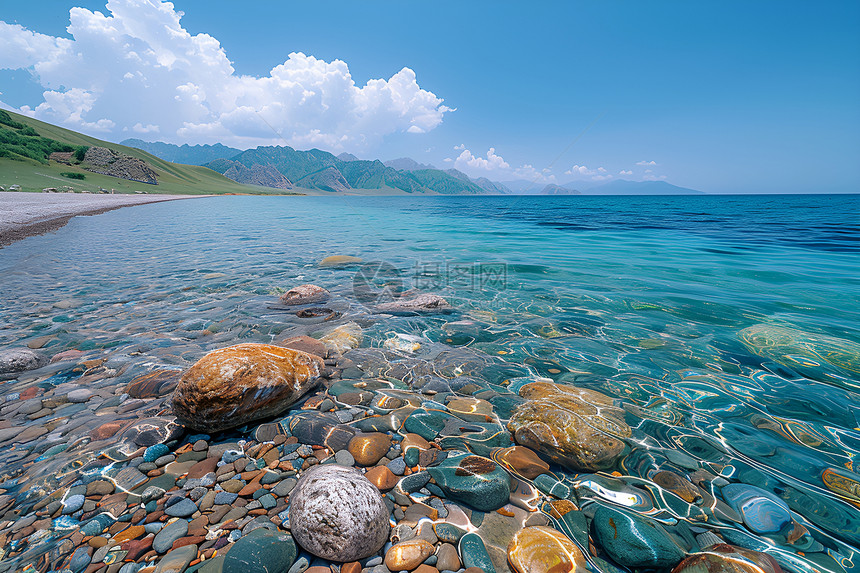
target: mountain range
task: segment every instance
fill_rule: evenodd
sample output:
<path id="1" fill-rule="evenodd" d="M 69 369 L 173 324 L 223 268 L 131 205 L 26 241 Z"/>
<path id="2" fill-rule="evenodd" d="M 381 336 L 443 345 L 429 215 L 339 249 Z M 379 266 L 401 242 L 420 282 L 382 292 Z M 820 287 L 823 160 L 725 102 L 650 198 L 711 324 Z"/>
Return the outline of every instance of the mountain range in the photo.
<path id="1" fill-rule="evenodd" d="M 181 164 L 201 166 L 213 160 L 232 157 L 241 152 L 241 150 L 217 143 L 213 145 L 192 145 L 184 144 L 180 146 L 159 142 L 148 142 L 138 139 L 132 138 L 121 141 L 120 145 L 137 148 L 168 161 Z"/>
<path id="2" fill-rule="evenodd" d="M 695 190 L 676 186 L 663 181 L 642 181 L 615 180 L 605 183 L 572 182 L 562 185 L 552 184 L 544 185 L 524 180 L 497 182 L 484 177 L 474 178 L 456 169 L 441 170 L 406 157 L 385 161 L 360 159 L 351 153 L 332 154 L 318 149 L 303 151 L 287 146 L 263 146 L 243 151 L 220 144 L 191 146 L 127 139 L 123 143 L 176 163 L 205 166 L 236 182 L 284 190 L 292 189 L 325 193 L 368 194 L 389 194 L 393 193 L 461 195 L 502 194 L 561 195 L 684 195 L 702 193 Z"/>
<path id="3" fill-rule="evenodd" d="M 507 181 L 500 183 L 517 195 L 692 195 L 705 194 L 700 191 L 671 184 L 665 181 L 633 181 L 621 179 L 616 179 L 605 183 L 592 183 L 581 181 L 571 182 L 563 185 L 551 184 L 543 186 L 532 181 L 522 180 Z"/>
<path id="4" fill-rule="evenodd" d="M 243 151 L 220 145 L 177 146 L 160 142 L 145 143 L 146 151 L 196 163 L 209 156 L 216 157 L 201 164 L 237 182 L 281 189 L 296 189 L 332 193 L 359 194 L 392 193 L 477 195 L 491 193 L 502 193 L 506 191 L 485 180 L 474 181 L 460 172 L 442 171 L 407 158 L 391 161 L 388 165 L 378 160 L 362 160 L 351 154 L 343 153 L 338 156 L 318 149 L 300 151 L 288 146 L 263 146 Z"/>

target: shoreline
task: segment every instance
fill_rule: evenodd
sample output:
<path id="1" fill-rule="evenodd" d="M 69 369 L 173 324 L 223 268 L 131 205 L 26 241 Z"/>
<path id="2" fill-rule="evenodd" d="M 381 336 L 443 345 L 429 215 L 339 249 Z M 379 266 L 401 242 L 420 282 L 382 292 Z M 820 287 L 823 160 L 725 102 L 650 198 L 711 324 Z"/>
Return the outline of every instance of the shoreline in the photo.
<path id="1" fill-rule="evenodd" d="M 0 192 L 0 248 L 4 247 L 28 237 L 41 235 L 60 229 L 76 216 L 93 216 L 125 207 L 176 200 L 209 197 L 214 195 L 143 195 L 65 194 L 17 192 Z"/>

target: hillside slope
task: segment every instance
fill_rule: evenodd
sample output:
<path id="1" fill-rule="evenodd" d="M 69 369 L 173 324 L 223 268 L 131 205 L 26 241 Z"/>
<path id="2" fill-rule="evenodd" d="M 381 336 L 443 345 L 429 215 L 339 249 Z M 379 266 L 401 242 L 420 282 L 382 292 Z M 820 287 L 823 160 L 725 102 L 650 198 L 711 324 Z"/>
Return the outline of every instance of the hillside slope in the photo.
<path id="1" fill-rule="evenodd" d="M 39 191 L 47 187 L 71 186 L 75 189 L 97 192 L 99 188 L 114 189 L 119 193 L 136 192 L 178 194 L 225 194 L 229 193 L 256 194 L 280 194 L 284 191 L 266 187 L 239 184 L 206 167 L 174 164 L 139 149 L 105 141 L 12 112 L 7 112 L 13 121 L 33 130 L 39 137 L 49 139 L 73 148 L 78 146 L 103 147 L 123 155 L 142 160 L 155 172 L 159 184 L 151 185 L 87 171 L 76 165 L 68 165 L 54 161 L 42 162 L 15 154 L 0 158 L 0 185 L 7 189 L 12 185 L 20 185 L 22 191 Z M 20 134 L 23 130 L 0 124 L 0 129 L 7 135 L 13 131 Z M 70 179 L 60 173 L 77 173 L 85 179 Z"/>
<path id="2" fill-rule="evenodd" d="M 344 160 L 330 153 L 317 149 L 299 151 L 287 146 L 263 146 L 240 153 L 228 159 L 219 159 L 206 164 L 210 168 L 227 176 L 242 171 L 239 166 L 251 169 L 258 169 L 262 166 L 272 166 L 298 188 L 311 189 L 329 193 L 372 194 L 406 193 L 411 194 L 467 194 L 471 195 L 486 194 L 487 191 L 467 178 L 461 179 L 443 171 L 434 169 L 424 169 L 411 172 L 392 168 L 377 160 L 372 161 L 355 159 L 353 155 Z"/>

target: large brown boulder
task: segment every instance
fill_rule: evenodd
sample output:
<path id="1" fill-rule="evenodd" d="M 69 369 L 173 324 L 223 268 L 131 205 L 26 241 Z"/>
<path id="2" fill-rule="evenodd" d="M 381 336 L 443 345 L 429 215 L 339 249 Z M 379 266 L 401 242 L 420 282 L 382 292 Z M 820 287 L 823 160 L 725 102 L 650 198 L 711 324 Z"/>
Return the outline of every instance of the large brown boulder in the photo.
<path id="1" fill-rule="evenodd" d="M 210 352 L 191 367 L 182 377 L 173 395 L 173 410 L 178 419 L 187 426 L 198 431 L 213 432 L 235 427 L 282 412 L 314 386 L 325 365 L 321 358 L 304 352 L 272 345 L 245 343 Z"/>
<path id="2" fill-rule="evenodd" d="M 596 391 L 546 382 L 532 382 L 520 388 L 520 396 L 529 400 L 516 408 L 508 424 L 508 428 L 514 436 L 517 443 L 535 450 L 555 462 L 577 471 L 596 471 L 610 468 L 625 448 L 625 438 L 631 437 L 631 430 L 624 419 L 624 411 L 613 404 L 613 399 Z"/>

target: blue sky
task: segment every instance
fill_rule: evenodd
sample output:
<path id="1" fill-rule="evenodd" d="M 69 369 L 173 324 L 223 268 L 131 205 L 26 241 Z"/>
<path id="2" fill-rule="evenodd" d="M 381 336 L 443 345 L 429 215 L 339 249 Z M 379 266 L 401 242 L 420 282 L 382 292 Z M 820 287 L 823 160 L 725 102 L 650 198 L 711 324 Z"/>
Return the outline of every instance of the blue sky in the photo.
<path id="1" fill-rule="evenodd" d="M 560 183 L 654 178 L 710 192 L 860 192 L 860 3 L 638 2 L 546 2 L 533 5 L 510 2 L 275 2 L 236 4 L 232 2 L 174 2 L 177 18 L 163 5 L 156 18 L 146 0 L 112 0 L 110 11 L 100 2 L 56 0 L 46 4 L 4 4 L 0 20 L 24 27 L 0 35 L 0 99 L 5 105 L 115 141 L 129 137 L 191 143 L 220 141 L 242 147 L 287 142 L 298 148 L 318 147 L 381 159 L 404 156 L 500 181 L 525 177 Z M 213 72 L 193 60 L 185 72 L 155 70 L 156 65 L 109 52 L 135 49 L 145 61 L 147 46 L 166 67 L 191 49 Z M 87 31 L 68 33 L 72 6 L 101 12 L 113 20 L 83 15 Z M 165 21 L 190 35 L 175 46 L 159 31 Z M 295 51 L 316 59 L 291 58 L 288 76 L 269 74 Z M 371 79 L 386 82 L 381 88 L 359 91 Z M 193 41 L 197 34 L 209 34 L 213 42 Z M 91 37 L 93 25 L 106 28 Z M 68 45 L 50 37 L 77 40 Z M 109 44 L 120 34 L 127 41 Z M 357 89 L 342 83 L 349 76 Z M 325 67 L 338 59 L 344 66 Z"/>

